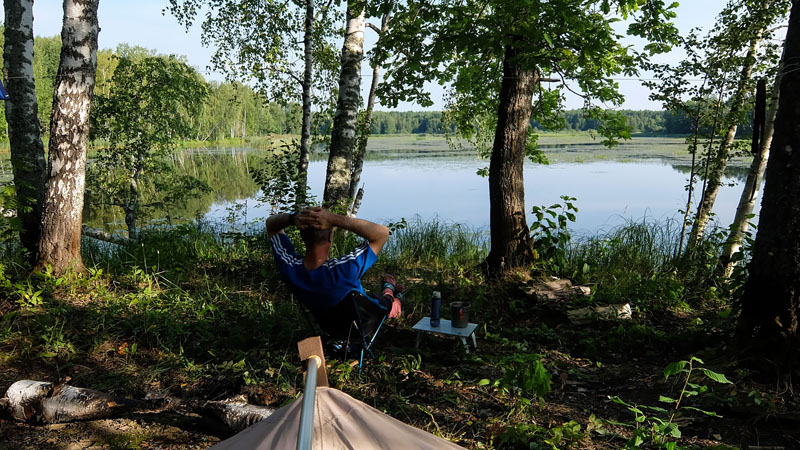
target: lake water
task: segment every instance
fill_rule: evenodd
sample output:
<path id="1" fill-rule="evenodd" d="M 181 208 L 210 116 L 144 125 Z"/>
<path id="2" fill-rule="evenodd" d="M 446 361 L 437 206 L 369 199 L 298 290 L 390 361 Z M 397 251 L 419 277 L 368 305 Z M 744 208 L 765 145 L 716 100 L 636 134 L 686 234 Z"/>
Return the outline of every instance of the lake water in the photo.
<path id="1" fill-rule="evenodd" d="M 570 227 L 577 233 L 596 233 L 622 224 L 626 221 L 646 218 L 661 221 L 682 218 L 678 211 L 685 207 L 688 169 L 683 152 L 686 146 L 679 140 L 672 140 L 670 149 L 632 155 L 623 148 L 619 153 L 604 154 L 602 161 L 574 162 L 587 158 L 551 157 L 552 165 L 542 165 L 526 162 L 524 171 L 526 207 L 529 213 L 532 205 L 548 205 L 559 202 L 561 194 L 576 197 L 577 221 Z M 488 161 L 475 157 L 442 153 L 402 153 L 365 161 L 362 177 L 365 191 L 359 217 L 383 223 L 397 221 L 402 218 L 411 219 L 418 215 L 424 220 L 435 218 L 470 225 L 476 228 L 489 228 L 488 179 L 476 175 L 477 170 L 488 165 Z M 229 215 L 229 209 L 233 203 L 240 205 L 243 220 L 248 222 L 268 217 L 272 209 L 252 198 L 231 202 L 216 202 L 205 216 L 207 220 L 218 221 Z M 741 191 L 741 161 L 738 179 L 728 177 L 718 196 L 714 210 L 719 224 L 726 227 L 732 220 Z M 309 183 L 312 194 L 321 199 L 325 174 L 326 160 L 311 162 L 309 169 Z M 580 153 L 586 155 L 604 150 L 596 144 L 594 148 L 581 146 Z M 647 148 L 647 142 L 639 141 L 629 144 L 638 149 Z M 570 154 L 572 147 L 568 145 L 558 151 Z"/>

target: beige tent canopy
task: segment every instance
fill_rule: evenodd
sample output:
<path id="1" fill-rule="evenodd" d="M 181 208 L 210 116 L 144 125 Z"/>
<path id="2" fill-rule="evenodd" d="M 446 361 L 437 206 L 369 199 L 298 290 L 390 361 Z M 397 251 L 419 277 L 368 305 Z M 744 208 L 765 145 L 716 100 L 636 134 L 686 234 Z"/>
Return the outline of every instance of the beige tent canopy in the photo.
<path id="1" fill-rule="evenodd" d="M 312 447 L 316 450 L 355 449 L 359 450 L 380 449 L 407 449 L 436 450 L 461 449 L 463 448 L 431 434 L 403 423 L 338 390 L 327 387 L 318 387 L 316 391 Z M 232 437 L 211 448 L 215 450 L 229 449 L 246 450 L 294 450 L 297 446 L 302 404 L 302 397 L 280 409 L 267 418 L 253 425 Z"/>

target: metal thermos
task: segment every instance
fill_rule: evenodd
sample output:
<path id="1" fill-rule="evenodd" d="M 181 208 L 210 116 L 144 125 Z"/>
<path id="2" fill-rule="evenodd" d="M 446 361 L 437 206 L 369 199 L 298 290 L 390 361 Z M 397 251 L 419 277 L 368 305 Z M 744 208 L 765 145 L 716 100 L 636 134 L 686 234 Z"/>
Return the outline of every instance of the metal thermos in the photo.
<path id="1" fill-rule="evenodd" d="M 440 325 L 441 313 L 441 304 L 442 306 L 441 293 L 438 291 L 434 291 L 432 295 L 431 306 L 430 323 L 431 327 L 437 327 Z"/>

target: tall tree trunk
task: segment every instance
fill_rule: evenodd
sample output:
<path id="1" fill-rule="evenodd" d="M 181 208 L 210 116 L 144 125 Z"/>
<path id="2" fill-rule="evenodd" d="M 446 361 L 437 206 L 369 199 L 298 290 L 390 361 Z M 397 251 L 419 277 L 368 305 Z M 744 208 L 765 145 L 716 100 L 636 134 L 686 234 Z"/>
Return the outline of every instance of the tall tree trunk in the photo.
<path id="1" fill-rule="evenodd" d="M 780 99 L 780 89 L 781 77 L 780 73 L 783 69 L 782 63 L 779 68 L 779 72 L 774 83 L 772 93 L 766 113 L 764 126 L 758 150 L 754 153 L 753 160 L 739 200 L 734 220 L 731 226 L 731 231 L 723 247 L 723 251 L 719 260 L 719 264 L 722 275 L 726 278 L 730 277 L 735 263 L 732 259 L 734 254 L 739 251 L 745 234 L 749 228 L 749 218 L 754 210 L 769 157 L 769 152 L 774 132 L 775 121 Z"/>
<path id="2" fill-rule="evenodd" d="M 349 209 L 349 213 L 352 217 L 356 215 L 360 204 L 357 200 L 357 192 L 369 138 L 371 134 L 371 120 L 376 98 L 376 93 L 380 78 L 380 65 L 376 64 L 373 68 L 371 84 L 366 107 L 360 126 L 361 129 L 357 139 L 356 151 L 354 155 L 348 192 L 348 199 L 353 199 Z M 391 16 L 390 12 L 383 15 L 381 27 L 379 31 L 381 35 L 388 31 L 388 26 Z M 363 196 L 363 189 L 361 193 Z"/>
<path id="3" fill-rule="evenodd" d="M 785 48 L 785 67 L 780 86 L 780 98 L 773 140 L 766 172 L 766 181 L 752 261 L 749 267 L 750 273 L 743 295 L 743 305 L 736 334 L 738 348 L 748 349 L 753 356 L 773 359 L 781 369 L 795 369 L 800 355 L 800 128 L 800 71 L 794 70 L 800 58 L 800 0 L 793 0 Z"/>
<path id="4" fill-rule="evenodd" d="M 97 17 L 98 0 L 63 0 L 64 15 L 62 33 L 62 47 L 50 126 L 48 171 L 49 175 L 43 207 L 42 232 L 38 247 L 38 268 L 52 266 L 54 273 L 59 274 L 68 270 L 85 271 L 80 252 L 81 227 L 84 195 L 86 156 L 89 132 L 89 118 L 91 99 L 95 82 L 97 42 L 99 29 Z"/>
<path id="5" fill-rule="evenodd" d="M 323 199 L 323 204 L 329 207 L 346 208 L 346 204 L 350 181 L 353 155 L 356 139 L 356 131 L 360 102 L 361 66 L 366 23 L 364 10 L 354 11 L 354 2 L 348 2 L 346 33 L 342 50 L 338 97 L 337 106 L 333 124 Z"/>
<path id="6" fill-rule="evenodd" d="M 313 72 L 313 45 L 312 38 L 313 34 L 314 4 L 314 0 L 306 0 L 306 9 L 304 39 L 304 76 L 302 84 L 302 123 L 299 162 L 298 173 L 299 177 L 296 184 L 296 203 L 299 205 L 306 205 L 307 174 L 311 144 L 311 120 Z"/>
<path id="7" fill-rule="evenodd" d="M 38 117 L 38 109 L 33 70 L 34 47 L 33 24 L 33 0 L 4 0 L 5 22 L 4 70 L 6 77 L 6 85 L 11 96 L 5 103 L 12 166 L 17 203 L 17 215 L 21 221 L 20 239 L 23 246 L 33 257 L 36 253 L 41 224 L 41 206 L 44 193 L 46 164 Z"/>
<path id="8" fill-rule="evenodd" d="M 513 44 L 506 45 L 503 64 L 503 74 L 499 102 L 497 126 L 490 160 L 489 181 L 490 205 L 490 229 L 491 249 L 486 261 L 488 272 L 497 274 L 512 268 L 532 263 L 532 250 L 529 229 L 527 225 L 524 198 L 523 170 L 527 136 L 529 129 L 532 105 L 532 97 L 540 76 L 533 70 L 523 69 L 517 60 L 519 51 Z"/>
<path id="9" fill-rule="evenodd" d="M 137 218 L 140 207 L 139 182 L 143 168 L 142 156 L 139 154 L 139 160 L 132 172 L 129 181 L 129 196 L 124 206 L 125 214 L 125 222 L 128 229 L 128 238 L 132 241 L 138 240 L 139 236 L 137 224 Z"/>
<path id="10" fill-rule="evenodd" d="M 691 147 L 691 157 L 690 172 L 687 187 L 687 201 L 681 228 L 679 242 L 679 246 L 675 255 L 681 255 L 682 253 L 685 240 L 687 225 L 689 222 L 689 218 L 694 192 L 695 177 L 697 176 L 696 166 L 697 158 L 698 141 L 700 133 L 700 127 L 702 100 L 697 102 L 697 107 L 694 125 L 693 141 Z M 699 92 L 702 92 L 709 77 L 705 77 Z"/>
<path id="11" fill-rule="evenodd" d="M 738 118 L 744 105 L 747 95 L 753 68 L 756 62 L 756 53 L 763 36 L 763 30 L 759 30 L 751 41 L 743 65 L 736 89 L 731 100 L 731 105 L 727 117 L 728 128 L 725 136 L 720 144 L 718 151 L 711 163 L 709 172 L 691 232 L 689 248 L 693 247 L 702 239 L 711 216 L 712 209 L 719 191 L 738 127 Z"/>

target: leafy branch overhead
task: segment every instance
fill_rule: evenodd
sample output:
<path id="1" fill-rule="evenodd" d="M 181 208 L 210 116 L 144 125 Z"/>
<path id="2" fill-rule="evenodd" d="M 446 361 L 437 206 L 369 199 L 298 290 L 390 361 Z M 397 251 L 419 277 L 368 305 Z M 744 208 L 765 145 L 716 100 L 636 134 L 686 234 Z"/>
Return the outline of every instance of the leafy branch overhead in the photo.
<path id="1" fill-rule="evenodd" d="M 671 22 L 676 4 L 666 4 L 662 1 L 627 0 L 613 1 L 562 0 L 547 2 L 521 0 L 512 2 L 444 1 L 432 2 L 410 1 L 396 13 L 394 27 L 379 43 L 379 59 L 387 69 L 386 82 L 381 86 L 379 94 L 387 106 L 397 106 L 399 101 L 415 101 L 427 107 L 432 104 L 430 93 L 424 90 L 424 83 L 432 79 L 450 87 L 448 109 L 456 111 L 451 116 L 468 139 L 476 131 L 475 124 L 485 117 L 491 122 L 497 111 L 505 47 L 511 45 L 519 51 L 515 62 L 524 68 L 535 71 L 540 78 L 551 78 L 558 81 L 538 88 L 531 119 L 543 123 L 547 128 L 558 129 L 562 122 L 558 116 L 567 92 L 572 92 L 584 98 L 586 114 L 601 119 L 609 125 L 600 132 L 607 138 L 625 137 L 625 127 L 615 113 L 602 111 L 596 103 L 618 106 L 624 100 L 613 77 L 618 75 L 633 76 L 637 74 L 639 65 L 651 55 L 669 50 L 677 40 L 677 30 Z M 648 39 L 644 52 L 638 52 L 620 42 L 622 37 L 612 26 L 621 19 L 629 20 L 628 34 Z"/>
<path id="2" fill-rule="evenodd" d="M 273 100 L 285 105 L 296 102 L 300 95 L 303 78 L 303 43 L 301 34 L 304 27 L 305 2 L 284 1 L 268 2 L 257 0 L 170 0 L 166 9 L 188 29 L 201 16 L 202 44 L 215 50 L 209 68 L 221 73 L 229 80 L 241 81 L 252 85 L 266 99 Z M 312 44 L 314 71 L 314 90 L 317 94 L 314 104 L 323 104 L 335 88 L 338 69 L 338 52 L 331 39 L 337 34 L 340 12 L 324 6 L 314 16 Z"/>

